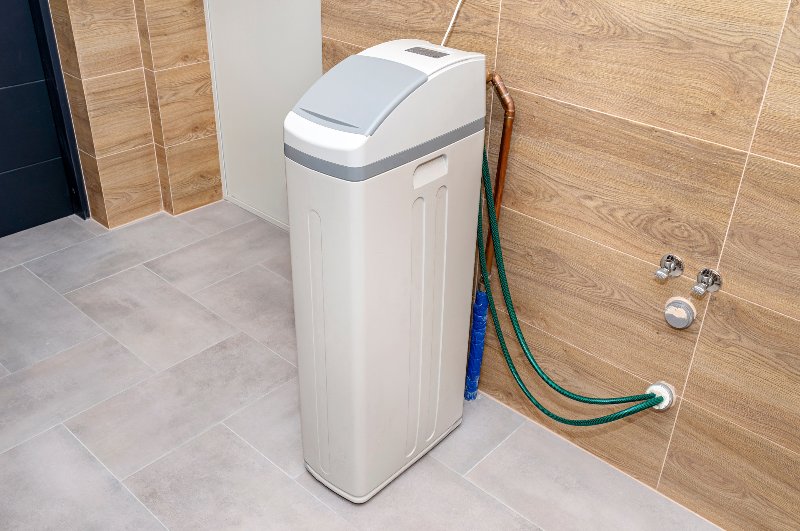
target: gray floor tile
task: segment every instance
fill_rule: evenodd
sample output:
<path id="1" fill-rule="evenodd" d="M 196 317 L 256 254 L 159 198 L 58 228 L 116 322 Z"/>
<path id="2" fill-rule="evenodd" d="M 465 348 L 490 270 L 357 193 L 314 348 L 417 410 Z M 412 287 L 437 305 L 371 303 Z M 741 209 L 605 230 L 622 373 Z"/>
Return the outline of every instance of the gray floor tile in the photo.
<path id="1" fill-rule="evenodd" d="M 225 424 L 252 445 L 291 477 L 296 477 L 305 471 L 302 448 L 301 427 L 299 405 L 299 390 L 296 379 L 292 379 L 257 402 L 228 419 Z"/>
<path id="2" fill-rule="evenodd" d="M 462 424 L 435 448 L 431 452 L 434 457 L 459 473 L 464 474 L 497 446 L 525 421 L 522 416 L 480 393 L 475 401 L 464 401 L 464 410 Z"/>
<path id="3" fill-rule="evenodd" d="M 126 484 L 171 530 L 308 529 L 347 529 L 346 523 L 225 427 L 218 426 L 126 480 Z"/>
<path id="4" fill-rule="evenodd" d="M 417 530 L 440 529 L 491 530 L 536 529 L 538 528 L 430 456 L 425 456 L 365 504 L 353 504 L 330 491 L 307 472 L 300 476 L 297 481 L 348 521 L 361 529 L 400 529 Z"/>
<path id="5" fill-rule="evenodd" d="M 0 378 L 2 378 L 11 373 L 1 364 L 0 365 Z"/>
<path id="6" fill-rule="evenodd" d="M 2 343 L 0 350 L 0 361 L 9 371 L 14 372 L 98 334 L 100 330 L 89 318 L 22 266 L 0 272 L 0 336 Z"/>
<path id="7" fill-rule="evenodd" d="M 0 452 L 96 404 L 152 374 L 150 369 L 118 343 L 105 334 L 101 334 L 0 381 Z"/>
<path id="8" fill-rule="evenodd" d="M 244 334 L 240 334 L 218 344 L 69 420 L 66 424 L 117 477 L 123 478 L 243 407 L 293 377 L 296 372 L 292 366 Z"/>
<path id="9" fill-rule="evenodd" d="M 96 236 L 102 235 L 110 231 L 108 229 L 93 219 L 90 218 L 85 220 L 74 214 L 69 217 L 69 218 L 84 229 Z"/>
<path id="10" fill-rule="evenodd" d="M 0 238 L 0 271 L 84 241 L 93 238 L 94 234 L 77 224 L 68 217 L 50 222 L 33 228 Z"/>
<path id="11" fill-rule="evenodd" d="M 527 422 L 470 472 L 466 477 L 545 529 L 607 529 L 624 530 L 657 529 L 670 530 L 717 529 L 687 510 L 581 449 L 541 427 Z"/>
<path id="12" fill-rule="evenodd" d="M 244 223 L 255 220 L 257 217 L 244 209 L 225 200 L 222 200 L 215 203 L 201 207 L 181 215 L 181 219 L 196 229 L 210 236 Z"/>
<path id="13" fill-rule="evenodd" d="M 211 310 L 267 346 L 292 363 L 296 363 L 296 340 L 294 324 L 293 303 L 291 283 L 260 266 L 254 266 L 195 294 L 195 298 Z"/>
<path id="14" fill-rule="evenodd" d="M 107 233 L 103 235 L 33 261 L 26 264 L 32 271 L 60 292 L 64 293 L 81 287 L 201 239 L 202 234 L 181 221 L 165 214 L 159 214 L 146 219 Z"/>
<path id="15" fill-rule="evenodd" d="M 143 266 L 138 266 L 67 294 L 67 298 L 114 336 L 146 363 L 157 370 L 162 370 L 234 334 L 237 330 L 187 295 L 173 287 Z"/>
<path id="16" fill-rule="evenodd" d="M 256 219 L 200 241 L 194 244 L 147 263 L 147 267 L 151 269 L 183 291 L 193 293 L 223 279 L 252 266 L 270 259 L 281 251 L 275 246 L 275 242 L 281 238 L 284 233 L 281 229 L 260 219 Z"/>
<path id="17" fill-rule="evenodd" d="M 292 281 L 291 264 L 291 257 L 289 239 L 289 235 L 286 231 L 284 235 L 277 239 L 275 246 L 282 251 L 276 254 L 260 264 L 289 281 Z"/>
<path id="18" fill-rule="evenodd" d="M 5 453 L 0 456 L 0 521 L 4 530 L 31 530 L 35 529 L 62 530 L 163 530 L 163 526 L 61 425 Z"/>

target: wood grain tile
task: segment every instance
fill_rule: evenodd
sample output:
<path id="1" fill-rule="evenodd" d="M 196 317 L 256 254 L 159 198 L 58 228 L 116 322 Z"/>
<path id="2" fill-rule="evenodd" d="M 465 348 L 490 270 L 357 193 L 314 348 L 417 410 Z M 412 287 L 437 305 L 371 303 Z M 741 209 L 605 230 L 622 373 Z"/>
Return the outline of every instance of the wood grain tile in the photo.
<path id="1" fill-rule="evenodd" d="M 211 75 L 209 63 L 205 62 L 154 73 L 155 77 L 163 135 L 163 145 L 166 147 L 215 134 L 215 122 Z"/>
<path id="2" fill-rule="evenodd" d="M 591 427 L 575 427 L 559 424 L 545 416 L 528 401 L 511 376 L 499 346 L 490 317 L 480 383 L 481 390 L 487 393 L 651 486 L 656 485 L 675 419 L 676 407 L 664 413 L 652 411 L 643 412 L 614 423 Z M 644 392 L 649 383 L 527 325 L 522 325 L 523 332 L 536 359 L 555 381 L 575 392 L 590 396 L 622 396 Z M 525 359 L 514 335 L 507 314 L 501 312 L 503 331 L 514 363 L 529 390 L 544 406 L 560 415 L 572 418 L 590 418 L 607 414 L 626 406 L 593 406 L 575 402 L 559 395 L 541 380 Z"/>
<path id="3" fill-rule="evenodd" d="M 322 0 L 322 35 L 360 46 L 369 47 L 389 40 L 407 38 L 422 39 L 436 43 L 441 42 L 450 20 L 455 3 L 450 0 L 414 0 L 405 2 L 401 0 L 376 0 L 368 2 L 355 2 L 343 0 Z"/>
<path id="4" fill-rule="evenodd" d="M 687 398 L 707 409 L 796 452 L 800 452 L 800 321 L 796 321 L 720 292 L 711 299 L 686 390 Z"/>
<path id="5" fill-rule="evenodd" d="M 85 152 L 94 155 L 95 151 L 94 143 L 87 105 L 84 92 L 84 87 L 81 80 L 67 73 L 64 77 L 65 85 L 67 92 L 72 121 L 78 147 Z"/>
<path id="6" fill-rule="evenodd" d="M 687 277 L 676 278 L 665 284 L 658 284 L 653 278 L 653 266 L 547 225 L 504 207 L 501 222 L 502 247 L 513 300 L 520 318 L 552 335 L 593 354 L 648 381 L 667 380 L 681 392 L 697 336 L 700 320 L 686 330 L 672 330 L 663 319 L 663 306 L 669 297 L 688 294 L 692 284 Z M 697 303 L 698 315 L 702 315 L 703 306 Z"/>
<path id="7" fill-rule="evenodd" d="M 513 90 L 512 94 L 517 108 L 504 204 L 513 209 L 656 264 L 664 253 L 676 253 L 691 265 L 717 263 L 746 156 L 741 152 Z M 502 126 L 502 110 L 498 104 L 494 110 L 491 149 L 495 159 Z"/>
<path id="8" fill-rule="evenodd" d="M 709 413 L 687 400 L 682 405 L 658 490 L 689 508 L 703 515 L 719 525 L 732 530 L 755 530 L 800 529 L 800 490 L 797 480 L 800 475 L 800 456 Z"/>
<path id="9" fill-rule="evenodd" d="M 171 214 L 174 214 L 170 185 L 169 180 L 169 175 L 166 156 L 166 152 L 165 148 L 155 143 L 155 153 L 162 199 L 162 206 L 165 211 Z"/>
<path id="10" fill-rule="evenodd" d="M 363 48 L 355 46 L 324 37 L 322 39 L 322 62 L 323 72 L 327 72 L 331 68 L 350 55 L 356 54 L 363 50 Z"/>
<path id="11" fill-rule="evenodd" d="M 153 145 L 149 144 L 138 148 L 98 159 L 97 162 L 109 227 L 115 227 L 157 212 L 161 209 L 161 198 L 154 150 Z"/>
<path id="12" fill-rule="evenodd" d="M 131 0 L 68 0 L 70 19 L 80 67 L 80 76 L 84 79 L 143 67 L 139 44 L 139 36 L 134 6 Z"/>
<path id="13" fill-rule="evenodd" d="M 499 22 L 500 0 L 474 0 L 464 2 L 452 30 L 446 46 L 464 50 L 482 53 L 486 56 L 486 63 L 487 69 L 493 70 L 496 52 L 497 34 Z M 433 43 L 439 44 L 444 34 Z M 453 9 L 456 3 L 452 3 Z"/>
<path id="14" fill-rule="evenodd" d="M 726 291 L 800 320 L 800 230 L 800 168 L 755 156 L 751 156 L 748 164 L 720 266 Z"/>
<path id="15" fill-rule="evenodd" d="M 655 0 L 621 3 L 614 0 L 587 2 L 576 0 L 506 0 L 502 7 L 498 60 L 498 68 L 511 86 L 741 149 L 748 147 L 786 9 L 786 0 L 729 0 L 715 1 L 677 0 L 667 3 Z"/>
<path id="16" fill-rule="evenodd" d="M 144 69 L 144 73 L 147 96 L 154 141 L 158 144 L 164 145 L 163 129 L 158 99 L 158 91 L 154 72 L 152 70 Z"/>
<path id="17" fill-rule="evenodd" d="M 94 148 L 94 157 L 99 158 L 147 144 L 153 142 L 143 69 L 139 69 L 97 78 L 83 80 L 84 91 Z"/>
<path id="18" fill-rule="evenodd" d="M 103 193 L 97 161 L 94 157 L 88 154 L 83 151 L 79 151 L 80 163 L 89 203 L 91 218 L 100 223 L 107 228 L 109 228 L 109 223 Z"/>
<path id="19" fill-rule="evenodd" d="M 166 149 L 170 189 L 174 215 L 178 214 L 222 199 L 222 192 L 217 139 L 215 134 L 205 138 L 171 147 Z"/>
<path id="20" fill-rule="evenodd" d="M 207 61 L 209 60 L 203 0 L 138 0 L 146 5 L 147 20 L 153 65 L 154 70 L 158 70 Z"/>
<path id="21" fill-rule="evenodd" d="M 147 20 L 147 11 L 145 3 L 145 0 L 133 0 L 134 4 L 137 24 L 140 42 L 142 58 L 144 68 L 152 70 L 154 69 L 151 51 L 151 45 Z"/>
<path id="22" fill-rule="evenodd" d="M 80 78 L 80 67 L 77 55 L 77 51 L 74 39 L 74 35 L 69 13 L 68 0 L 50 0 L 49 4 L 54 31 L 56 36 L 57 46 L 60 64 L 62 71 L 76 77 Z"/>
<path id="23" fill-rule="evenodd" d="M 797 81 L 800 77 L 800 1 L 792 0 L 791 8 L 784 29 L 778 53 L 776 57 L 766 97 L 759 121 L 758 127 L 752 148 L 753 152 L 795 164 L 800 165 L 800 86 Z"/>

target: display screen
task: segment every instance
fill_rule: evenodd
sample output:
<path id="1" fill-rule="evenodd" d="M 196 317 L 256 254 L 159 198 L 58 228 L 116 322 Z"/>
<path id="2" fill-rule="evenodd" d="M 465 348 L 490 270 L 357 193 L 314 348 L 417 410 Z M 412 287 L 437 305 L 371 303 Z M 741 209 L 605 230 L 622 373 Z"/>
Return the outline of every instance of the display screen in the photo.
<path id="1" fill-rule="evenodd" d="M 420 47 L 413 47 L 406 50 L 405 51 L 429 57 L 434 58 L 441 58 L 450 54 L 436 50 Z"/>

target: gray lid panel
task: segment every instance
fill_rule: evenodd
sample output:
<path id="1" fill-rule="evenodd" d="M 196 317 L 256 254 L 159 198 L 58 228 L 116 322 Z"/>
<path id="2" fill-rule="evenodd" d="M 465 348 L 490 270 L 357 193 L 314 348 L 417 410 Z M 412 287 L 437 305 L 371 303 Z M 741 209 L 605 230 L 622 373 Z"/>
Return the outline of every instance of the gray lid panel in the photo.
<path id="1" fill-rule="evenodd" d="M 336 65 L 317 81 L 302 97 L 293 109 L 295 113 L 311 121 L 333 129 L 368 136 L 372 135 L 389 114 L 410 94 L 427 80 L 427 75 L 421 71 L 403 64 L 379 58 L 357 55 L 352 55 Z"/>

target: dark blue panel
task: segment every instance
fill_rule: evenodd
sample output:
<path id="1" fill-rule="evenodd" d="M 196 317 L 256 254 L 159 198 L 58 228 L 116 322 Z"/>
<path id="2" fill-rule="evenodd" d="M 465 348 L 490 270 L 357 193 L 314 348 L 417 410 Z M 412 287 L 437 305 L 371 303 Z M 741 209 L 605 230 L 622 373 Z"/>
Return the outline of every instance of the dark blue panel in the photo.
<path id="1" fill-rule="evenodd" d="M 60 150 L 53 120 L 48 92 L 45 81 L 3 89 L 0 89 L 0 139 L 0 172 L 18 168 L 60 156 Z"/>
<path id="2" fill-rule="evenodd" d="M 63 162 L 61 158 L 32 166 L 0 174 L 0 193 L 2 208 L 0 208 L 0 237 L 70 215 L 72 210 Z"/>
<path id="3" fill-rule="evenodd" d="M 0 20 L 0 87 L 4 87 L 44 79 L 39 50 L 28 0 L 2 0 Z"/>

